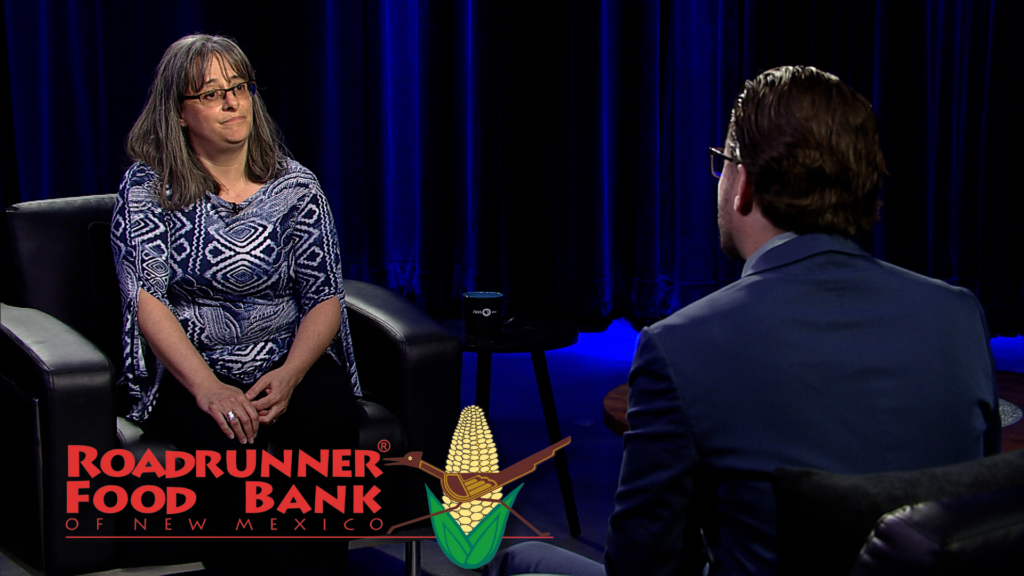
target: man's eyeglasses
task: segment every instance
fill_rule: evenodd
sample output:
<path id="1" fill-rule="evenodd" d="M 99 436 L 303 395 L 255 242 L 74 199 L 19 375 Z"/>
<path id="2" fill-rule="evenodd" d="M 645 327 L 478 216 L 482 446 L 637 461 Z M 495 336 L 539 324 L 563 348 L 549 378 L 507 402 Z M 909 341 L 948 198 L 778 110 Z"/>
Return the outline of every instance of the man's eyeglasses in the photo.
<path id="1" fill-rule="evenodd" d="M 179 98 L 181 101 L 193 99 L 199 101 L 202 105 L 207 106 L 215 105 L 226 99 L 226 95 L 230 93 L 237 99 L 243 99 L 255 95 L 256 91 L 256 82 L 242 82 L 231 87 L 211 90 L 196 95 L 182 96 Z"/>
<path id="2" fill-rule="evenodd" d="M 724 169 L 725 161 L 729 161 L 737 164 L 741 164 L 741 161 L 725 154 L 723 148 L 712 147 L 709 148 L 711 163 L 711 172 L 715 178 L 721 178 Z"/>

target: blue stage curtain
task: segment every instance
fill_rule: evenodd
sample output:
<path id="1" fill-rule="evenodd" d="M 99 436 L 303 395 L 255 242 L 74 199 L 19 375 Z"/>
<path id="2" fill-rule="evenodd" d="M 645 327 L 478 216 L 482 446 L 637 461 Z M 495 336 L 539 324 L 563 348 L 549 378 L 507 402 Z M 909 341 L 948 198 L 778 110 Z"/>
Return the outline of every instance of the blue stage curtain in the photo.
<path id="1" fill-rule="evenodd" d="M 913 1 L 576 0 L 572 1 L 391 0 L 291 2 L 266 9 L 221 2 L 34 1 L 4 2 L 3 104 L 1 108 L 3 205 L 23 200 L 114 192 L 129 161 L 122 148 L 163 50 L 181 35 L 199 31 L 234 36 L 255 65 L 260 90 L 296 158 L 317 173 L 336 212 L 347 276 L 386 285 L 438 313 L 458 313 L 458 295 L 471 289 L 504 290 L 522 309 L 594 320 L 623 315 L 643 320 L 660 318 L 737 278 L 740 265 L 725 259 L 718 247 L 714 179 L 708 171 L 707 146 L 722 144 L 731 106 L 743 80 L 780 64 L 809 64 L 834 73 L 872 100 L 880 117 L 890 175 L 883 189 L 882 223 L 859 241 L 883 260 L 974 290 L 985 304 L 993 331 L 1015 335 L 1024 323 L 1023 195 L 1019 191 L 1021 115 L 1014 88 L 1020 74 L 1022 9 L 1015 0 Z"/>

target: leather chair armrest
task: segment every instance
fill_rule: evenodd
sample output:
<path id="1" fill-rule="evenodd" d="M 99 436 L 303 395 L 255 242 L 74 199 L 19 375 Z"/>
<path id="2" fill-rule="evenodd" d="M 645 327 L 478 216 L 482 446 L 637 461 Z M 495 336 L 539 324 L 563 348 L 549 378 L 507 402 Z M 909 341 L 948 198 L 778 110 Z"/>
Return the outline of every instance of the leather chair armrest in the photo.
<path id="1" fill-rule="evenodd" d="M 1024 561 L 1024 485 L 998 490 L 924 502 L 905 506 L 882 517 L 864 546 L 850 576 L 894 576 L 908 574 L 997 574 Z"/>
<path id="2" fill-rule="evenodd" d="M 94 345 L 75 331 L 51 316 L 37 310 L 0 304 L 0 383 L 4 388 L 4 396 L 16 399 L 17 416 L 11 419 L 19 426 L 35 426 L 33 430 L 19 430 L 5 438 L 35 436 L 35 454 L 22 453 L 17 457 L 26 461 L 13 462 L 4 481 L 22 484 L 32 475 L 39 498 L 18 504 L 18 515 L 28 515 L 25 526 L 40 525 L 40 533 L 23 535 L 19 540 L 28 558 L 43 558 L 41 568 L 52 574 L 80 571 L 102 570 L 111 567 L 114 561 L 114 540 L 67 540 L 65 523 L 71 515 L 78 519 L 79 530 L 96 527 L 95 518 L 101 515 L 90 505 L 83 505 L 79 514 L 69 515 L 66 510 L 68 471 L 68 446 L 72 444 L 92 446 L 101 454 L 116 447 L 112 370 L 109 361 Z M 20 519 L 10 519 L 5 515 L 4 525 L 22 526 Z M 104 528 L 112 534 L 114 522 L 107 522 Z M 14 495 L 20 492 L 2 490 L 4 494 Z M 37 543 L 44 554 L 35 552 Z"/>
<path id="3" fill-rule="evenodd" d="M 407 443 L 405 433 L 400 421 L 389 411 L 381 405 L 359 399 L 358 405 L 362 415 L 363 421 L 359 431 L 359 449 L 368 450 L 379 450 L 382 446 L 380 441 L 387 440 L 389 451 L 393 450 L 397 454 L 404 454 L 407 450 Z"/>
<path id="4" fill-rule="evenodd" d="M 2 329 L 2 343 L 5 361 L 2 368 L 4 375 L 19 385 L 24 392 L 36 398 L 56 399 L 69 394 L 86 394 L 102 389 L 106 399 L 112 399 L 111 364 L 98 348 L 70 327 L 51 316 L 38 310 L 0 304 L 0 325 Z M 98 416 L 94 420 L 112 420 L 112 411 L 110 417 Z M 106 422 L 112 433 L 112 422 Z M 93 413 L 97 407 L 90 406 Z"/>
<path id="5" fill-rule="evenodd" d="M 382 287 L 350 279 L 345 282 L 347 306 L 357 367 L 366 399 L 384 405 L 404 424 L 409 450 L 422 450 L 427 461 L 445 461 L 452 432 L 457 424 L 460 408 L 462 355 L 459 340 L 417 307 L 400 296 Z"/>

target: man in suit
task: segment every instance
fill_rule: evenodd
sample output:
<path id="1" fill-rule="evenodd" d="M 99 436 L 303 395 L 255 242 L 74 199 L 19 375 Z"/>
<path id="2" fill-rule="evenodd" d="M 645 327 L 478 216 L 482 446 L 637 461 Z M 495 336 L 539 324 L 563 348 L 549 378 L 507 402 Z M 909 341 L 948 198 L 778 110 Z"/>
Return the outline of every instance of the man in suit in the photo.
<path id="1" fill-rule="evenodd" d="M 983 311 L 972 293 L 873 259 L 850 239 L 877 219 L 877 195 L 885 168 L 878 142 L 877 120 L 869 103 L 834 76 L 807 66 L 772 69 L 747 82 L 735 103 L 724 148 L 712 149 L 713 171 L 718 178 L 718 219 L 723 251 L 745 261 L 741 279 L 643 330 L 630 374 L 629 431 L 624 436 L 624 455 L 605 557 L 608 575 L 701 574 L 708 563 L 712 574 L 775 574 L 775 509 L 769 478 L 775 467 L 806 467 L 841 473 L 866 473 L 931 467 L 975 459 L 999 450 L 998 401 Z M 571 570 L 583 575 L 597 563 Z"/>

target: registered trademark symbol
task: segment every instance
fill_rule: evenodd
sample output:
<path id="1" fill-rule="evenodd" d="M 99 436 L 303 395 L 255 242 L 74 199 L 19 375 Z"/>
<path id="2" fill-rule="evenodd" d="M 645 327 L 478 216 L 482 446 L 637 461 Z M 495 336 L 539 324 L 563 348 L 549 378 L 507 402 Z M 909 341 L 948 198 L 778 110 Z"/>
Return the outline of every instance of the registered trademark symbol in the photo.
<path id="1" fill-rule="evenodd" d="M 389 441 L 385 439 L 378 441 L 378 452 L 388 452 L 391 446 Z"/>

